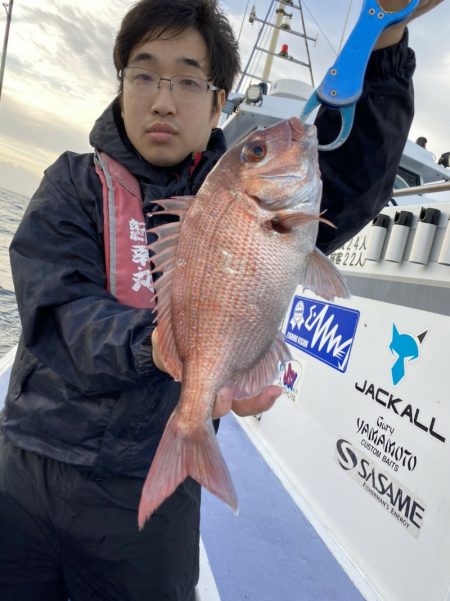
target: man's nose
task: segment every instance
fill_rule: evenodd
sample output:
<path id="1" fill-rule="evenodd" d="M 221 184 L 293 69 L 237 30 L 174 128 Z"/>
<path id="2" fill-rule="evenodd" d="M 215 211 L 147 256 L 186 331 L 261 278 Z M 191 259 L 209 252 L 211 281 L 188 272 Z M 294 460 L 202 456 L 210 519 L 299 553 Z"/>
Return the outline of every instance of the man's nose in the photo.
<path id="1" fill-rule="evenodd" d="M 151 103 L 151 107 L 153 112 L 160 114 L 172 114 L 176 112 L 176 105 L 172 91 L 171 87 L 171 83 L 169 80 L 161 79 L 157 88 L 152 96 Z"/>

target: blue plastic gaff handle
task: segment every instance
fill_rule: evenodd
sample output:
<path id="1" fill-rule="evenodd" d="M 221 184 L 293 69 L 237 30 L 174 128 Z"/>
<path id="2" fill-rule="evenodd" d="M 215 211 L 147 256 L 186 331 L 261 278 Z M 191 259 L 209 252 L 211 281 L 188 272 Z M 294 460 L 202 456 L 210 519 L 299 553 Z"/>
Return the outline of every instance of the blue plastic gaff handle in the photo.
<path id="1" fill-rule="evenodd" d="M 342 128 L 336 140 L 330 144 L 318 147 L 322 150 L 331 150 L 340 146 L 347 138 L 351 130 L 356 103 L 362 92 L 364 77 L 369 58 L 376 41 L 383 30 L 392 25 L 402 22 L 417 8 L 420 0 L 411 0 L 405 8 L 395 12 L 387 12 L 382 9 L 377 0 L 363 0 L 363 6 L 358 20 L 334 64 L 328 71 L 321 83 L 308 100 L 304 107 L 300 118 L 304 121 L 309 114 L 320 104 L 341 110 L 342 118 Z"/>
<path id="2" fill-rule="evenodd" d="M 318 96 L 328 105 L 341 107 L 356 102 L 362 92 L 364 76 L 370 54 L 381 32 L 389 26 L 403 22 L 415 9 L 421 0 L 411 0 L 407 7 L 397 12 L 389 13 L 384 11 L 380 6 L 377 0 L 364 0 L 362 10 L 359 18 L 347 41 L 333 66 L 329 69 L 317 91 Z"/>

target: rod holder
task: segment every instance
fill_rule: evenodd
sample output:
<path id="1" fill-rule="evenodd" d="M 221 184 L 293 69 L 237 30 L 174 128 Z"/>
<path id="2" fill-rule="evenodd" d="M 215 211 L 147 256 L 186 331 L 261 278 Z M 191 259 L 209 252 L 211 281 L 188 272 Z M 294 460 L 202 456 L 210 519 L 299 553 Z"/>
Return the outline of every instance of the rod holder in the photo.
<path id="1" fill-rule="evenodd" d="M 374 261 L 379 261 L 391 220 L 387 214 L 380 213 L 373 221 L 370 229 L 365 257 L 367 260 Z"/>
<path id="2" fill-rule="evenodd" d="M 409 261 L 413 263 L 423 264 L 427 264 L 429 260 L 433 243 L 437 229 L 441 213 L 441 210 L 430 207 L 422 207 L 420 212 L 419 219 L 411 250 L 409 258 Z"/>
<path id="3" fill-rule="evenodd" d="M 450 265 L 450 215 L 448 220 L 447 227 L 446 231 L 438 259 L 438 262 L 445 265 Z"/>
<path id="4" fill-rule="evenodd" d="M 408 211 L 397 211 L 394 218 L 394 221 L 389 238 L 385 255 L 385 260 L 398 263 L 402 262 L 405 248 L 408 237 L 413 221 L 413 213 Z"/>

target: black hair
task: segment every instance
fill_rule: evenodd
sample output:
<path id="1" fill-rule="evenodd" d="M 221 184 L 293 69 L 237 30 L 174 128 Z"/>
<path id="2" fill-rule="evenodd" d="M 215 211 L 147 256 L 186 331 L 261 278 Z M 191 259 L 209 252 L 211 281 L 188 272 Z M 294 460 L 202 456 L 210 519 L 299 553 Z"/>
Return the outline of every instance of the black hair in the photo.
<path id="1" fill-rule="evenodd" d="M 196 30 L 202 37 L 206 43 L 209 69 L 207 74 L 210 81 L 228 94 L 231 89 L 234 80 L 240 68 L 240 62 L 238 46 L 233 30 L 226 16 L 219 10 L 216 0 L 141 0 L 128 11 L 124 18 L 116 38 L 113 54 L 114 62 L 119 80 L 119 72 L 126 67 L 132 50 L 138 45 L 162 36 L 176 37 L 189 28 Z M 119 95 L 122 91 L 122 82 L 120 82 Z"/>

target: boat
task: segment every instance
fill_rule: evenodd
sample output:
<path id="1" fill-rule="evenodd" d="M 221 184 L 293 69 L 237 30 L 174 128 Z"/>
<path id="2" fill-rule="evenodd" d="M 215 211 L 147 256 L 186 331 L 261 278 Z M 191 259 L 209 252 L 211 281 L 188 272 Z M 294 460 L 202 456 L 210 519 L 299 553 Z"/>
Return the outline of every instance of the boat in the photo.
<path id="1" fill-rule="evenodd" d="M 248 418 L 227 417 L 222 420 L 218 437 L 240 498 L 241 515 L 237 518 L 209 492 L 203 492 L 201 538 L 201 575 L 197 593 L 198 601 L 360 601 L 442 601 L 450 599 L 450 543 L 446 535 L 450 514 L 447 486 L 450 474 L 450 409 L 447 343 L 450 339 L 450 173 L 448 163 L 437 164 L 426 150 L 408 140 L 399 167 L 391 203 L 357 235 L 330 256 L 347 279 L 352 297 L 329 303 L 298 286 L 281 327 L 293 357 L 279 366 L 277 381 L 284 393 L 269 412 Z M 311 76 L 311 83 L 286 78 L 270 81 L 270 67 L 262 74 L 251 74 L 246 66 L 239 88 L 227 98 L 222 125 L 229 145 L 256 129 L 270 125 L 282 118 L 299 115 L 314 86 L 301 4 L 284 0 L 271 2 L 266 18 L 259 19 L 254 8 L 249 17 L 262 26 L 254 49 L 274 58 L 295 61 L 282 46 L 278 52 L 277 34 L 290 31 L 290 11 L 300 11 L 301 32 L 294 32 L 305 40 L 307 58 L 302 63 Z M 13 348 L 0 362 L 0 406 L 3 400 L 15 352 Z M 258 47 L 266 29 L 274 30 L 268 47 Z"/>
<path id="2" fill-rule="evenodd" d="M 258 600 L 345 599 L 359 598 L 388 601 L 438 601 L 450 598 L 450 546 L 445 535 L 450 514 L 447 498 L 448 448 L 450 441 L 449 384 L 446 346 L 450 336 L 450 190 L 449 152 L 436 163 L 431 153 L 409 140 L 404 148 L 390 204 L 367 226 L 330 257 L 345 276 L 352 295 L 350 299 L 329 303 L 298 286 L 282 326 L 285 340 L 292 350 L 292 360 L 280 365 L 278 380 L 284 394 L 269 412 L 237 421 L 355 587 L 349 589 L 346 582 L 336 580 L 335 590 L 315 588 L 311 598 L 307 586 L 297 582 L 297 589 L 272 595 L 248 596 Z M 279 118 L 300 114 L 313 86 L 289 78 L 261 84 L 258 75 L 230 99 L 229 114 L 222 126 L 230 145 L 258 127 L 269 126 Z M 297 568 L 305 578 L 316 579 L 319 561 L 304 559 L 305 550 L 294 548 L 298 556 Z M 302 7 L 291 2 L 277 2 L 277 16 Z M 283 60 L 284 48 L 272 50 L 273 56 Z M 281 23 L 262 22 L 262 27 L 279 28 Z M 308 46 L 308 37 L 305 30 L 299 32 Z M 329 563 L 330 579 L 337 573 Z M 289 522 L 279 527 L 289 532 Z M 223 535 L 233 527 L 229 521 Z M 254 87 L 263 87 L 259 97 Z M 269 523 L 278 519 L 268 514 Z"/>

